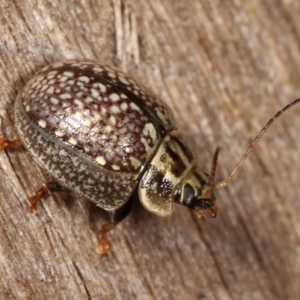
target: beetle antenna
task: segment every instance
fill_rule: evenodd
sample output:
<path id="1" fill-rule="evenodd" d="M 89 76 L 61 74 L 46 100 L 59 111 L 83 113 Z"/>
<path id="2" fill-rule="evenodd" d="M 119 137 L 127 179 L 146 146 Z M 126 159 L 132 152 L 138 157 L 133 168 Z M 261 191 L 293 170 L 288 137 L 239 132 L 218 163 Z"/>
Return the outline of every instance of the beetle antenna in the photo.
<path id="1" fill-rule="evenodd" d="M 252 142 L 245 153 L 237 164 L 236 166 L 228 177 L 224 180 L 215 185 L 215 188 L 219 189 L 227 186 L 230 182 L 233 176 L 243 163 L 246 159 L 255 146 L 262 136 L 276 119 L 282 115 L 282 114 L 293 106 L 299 103 L 300 102 L 300 98 L 295 100 L 276 113 L 266 124 Z"/>
<path id="2" fill-rule="evenodd" d="M 214 155 L 211 169 L 210 178 L 209 188 L 208 191 L 201 196 L 202 199 L 210 198 L 212 193 L 215 188 L 215 182 L 214 184 L 216 171 L 218 155 L 220 151 L 220 148 L 218 147 L 215 152 Z"/>

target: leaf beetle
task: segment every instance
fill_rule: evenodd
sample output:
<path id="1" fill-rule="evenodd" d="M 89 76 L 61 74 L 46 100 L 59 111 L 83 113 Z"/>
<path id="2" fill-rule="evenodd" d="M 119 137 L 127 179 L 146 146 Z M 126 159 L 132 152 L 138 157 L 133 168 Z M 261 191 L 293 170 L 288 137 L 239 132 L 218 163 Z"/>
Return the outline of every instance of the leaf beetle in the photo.
<path id="1" fill-rule="evenodd" d="M 10 141 L 0 138 L 0 150 L 24 146 L 37 163 L 51 175 L 55 181 L 44 183 L 28 200 L 31 210 L 35 210 L 39 200 L 49 192 L 57 192 L 67 190 L 80 194 L 105 210 L 114 212 L 113 221 L 102 226 L 99 232 L 98 252 L 105 254 L 112 250 L 106 234 L 128 215 L 135 197 L 138 197 L 143 206 L 150 212 L 162 217 L 171 216 L 175 202 L 191 209 L 197 218 L 204 219 L 205 211 L 213 218 L 217 213 L 214 190 L 228 185 L 234 175 L 268 127 L 285 111 L 300 101 L 298 99 L 289 104 L 271 118 L 251 144 L 228 178 L 216 185 L 214 180 L 219 149 L 215 152 L 210 175 L 200 170 L 196 163 L 196 157 L 188 147 L 183 135 L 176 127 L 173 115 L 169 107 L 150 91 L 120 71 L 94 61 L 82 60 L 73 60 L 52 64 L 39 71 L 25 86 L 18 96 L 14 106 L 14 118 L 19 140 Z"/>

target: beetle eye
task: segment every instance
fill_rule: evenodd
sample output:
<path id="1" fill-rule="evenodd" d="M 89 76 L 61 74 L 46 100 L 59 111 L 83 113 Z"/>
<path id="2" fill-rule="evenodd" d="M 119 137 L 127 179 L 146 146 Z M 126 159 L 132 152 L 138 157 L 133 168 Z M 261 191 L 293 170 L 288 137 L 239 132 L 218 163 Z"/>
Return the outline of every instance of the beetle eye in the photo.
<path id="1" fill-rule="evenodd" d="M 183 201 L 185 206 L 191 207 L 193 204 L 194 196 L 195 198 L 194 190 L 190 184 L 185 184 L 184 191 L 184 197 Z"/>

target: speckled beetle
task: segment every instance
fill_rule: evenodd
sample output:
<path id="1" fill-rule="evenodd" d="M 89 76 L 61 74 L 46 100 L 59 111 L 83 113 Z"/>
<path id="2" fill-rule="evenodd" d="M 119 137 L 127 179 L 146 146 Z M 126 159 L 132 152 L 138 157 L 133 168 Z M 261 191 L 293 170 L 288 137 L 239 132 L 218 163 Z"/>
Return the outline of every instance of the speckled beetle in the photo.
<path id="1" fill-rule="evenodd" d="M 18 96 L 14 108 L 15 124 L 20 140 L 11 141 L 0 139 L 0 150 L 17 147 L 23 145 L 37 162 L 41 166 L 54 178 L 56 182 L 47 182 L 28 200 L 31 210 L 35 210 L 39 200 L 49 192 L 68 190 L 75 192 L 85 197 L 107 211 L 114 211 L 114 219 L 112 223 L 104 224 L 99 232 L 98 252 L 107 253 L 111 248 L 105 234 L 129 214 L 134 197 L 138 197 L 144 207 L 149 211 L 159 216 L 166 217 L 172 214 L 174 202 L 186 206 L 192 210 L 198 218 L 204 219 L 203 212 L 208 212 L 212 218 L 216 216 L 215 196 L 214 189 L 227 186 L 232 177 L 272 122 L 286 110 L 300 101 L 299 99 L 286 106 L 269 121 L 252 143 L 229 177 L 218 184 L 213 183 L 219 149 L 215 153 L 210 176 L 200 170 L 195 163 L 195 157 L 188 147 L 182 135 L 174 125 L 172 113 L 163 102 L 148 90 L 121 72 L 93 61 L 75 60 L 56 63 L 42 69 L 25 86 Z"/>

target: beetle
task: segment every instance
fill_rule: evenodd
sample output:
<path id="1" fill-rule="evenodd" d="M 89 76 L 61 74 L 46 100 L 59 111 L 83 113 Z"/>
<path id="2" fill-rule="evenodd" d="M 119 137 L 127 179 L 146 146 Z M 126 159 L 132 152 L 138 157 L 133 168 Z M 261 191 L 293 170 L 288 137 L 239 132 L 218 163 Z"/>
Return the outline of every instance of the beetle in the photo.
<path id="1" fill-rule="evenodd" d="M 234 175 L 268 127 L 285 111 L 300 101 L 299 98 L 286 106 L 269 120 L 255 139 L 227 179 L 217 184 L 214 181 L 219 149 L 215 152 L 210 175 L 200 170 L 196 163 L 196 157 L 187 145 L 183 135 L 176 127 L 173 115 L 168 106 L 149 90 L 119 70 L 95 61 L 81 60 L 72 60 L 55 63 L 40 70 L 24 87 L 17 97 L 14 107 L 14 123 L 20 139 L 12 141 L 0 138 L 0 150 L 24 146 L 37 163 L 53 177 L 55 181 L 45 182 L 28 200 L 31 211 L 36 210 L 38 201 L 49 192 L 72 191 L 81 195 L 105 210 L 114 212 L 113 222 L 104 224 L 99 231 L 98 253 L 105 254 L 112 250 L 106 233 L 111 230 L 129 214 L 134 199 L 138 198 L 147 211 L 162 217 L 171 216 L 175 202 L 191 209 L 197 218 L 204 219 L 205 211 L 212 217 L 216 217 L 215 194 L 214 190 L 228 185 Z"/>

